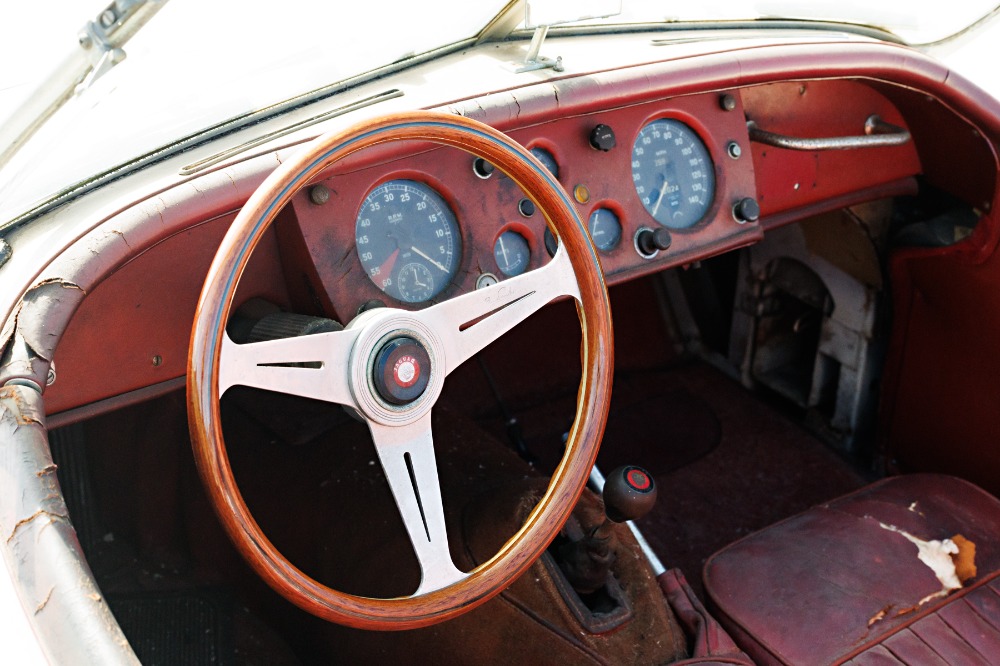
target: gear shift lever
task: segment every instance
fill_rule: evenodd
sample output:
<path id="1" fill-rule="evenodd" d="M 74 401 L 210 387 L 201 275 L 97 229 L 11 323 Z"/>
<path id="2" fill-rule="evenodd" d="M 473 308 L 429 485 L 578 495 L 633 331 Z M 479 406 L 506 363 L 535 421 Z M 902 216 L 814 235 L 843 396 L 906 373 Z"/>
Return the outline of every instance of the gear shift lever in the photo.
<path id="1" fill-rule="evenodd" d="M 642 468 L 635 466 L 622 466 L 612 471 L 606 478 L 604 488 L 602 492 L 607 520 L 618 523 L 641 518 L 654 506 L 657 496 L 657 488 L 651 475 Z M 607 521 L 602 525 L 600 529 L 607 525 Z"/>
<path id="2" fill-rule="evenodd" d="M 607 476 L 602 494 L 605 506 L 605 520 L 578 541 L 563 544 L 558 550 L 558 562 L 568 581 L 579 594 L 589 594 L 600 588 L 606 582 L 613 556 L 610 546 L 612 524 L 638 519 L 647 513 L 655 503 L 657 492 L 652 476 L 640 467 L 624 466 L 615 469 Z"/>

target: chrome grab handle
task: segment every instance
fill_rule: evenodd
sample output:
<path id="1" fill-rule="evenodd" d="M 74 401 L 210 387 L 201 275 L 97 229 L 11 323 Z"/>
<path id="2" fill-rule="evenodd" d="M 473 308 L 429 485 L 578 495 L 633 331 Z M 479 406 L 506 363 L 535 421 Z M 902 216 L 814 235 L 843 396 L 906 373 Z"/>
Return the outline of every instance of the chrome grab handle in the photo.
<path id="1" fill-rule="evenodd" d="M 793 150 L 811 151 L 834 150 L 903 145 L 911 139 L 910 133 L 905 129 L 883 121 L 878 115 L 870 115 L 864 123 L 864 136 L 852 136 L 808 138 L 783 135 L 760 129 L 752 119 L 747 122 L 750 140 L 771 146 Z"/>

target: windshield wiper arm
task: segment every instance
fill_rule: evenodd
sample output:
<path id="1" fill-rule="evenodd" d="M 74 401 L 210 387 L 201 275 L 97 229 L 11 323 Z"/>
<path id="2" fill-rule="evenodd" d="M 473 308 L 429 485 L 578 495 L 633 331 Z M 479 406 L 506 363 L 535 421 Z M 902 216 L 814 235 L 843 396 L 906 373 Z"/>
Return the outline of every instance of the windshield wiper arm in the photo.
<path id="1" fill-rule="evenodd" d="M 166 4 L 167 0 L 115 0 L 93 20 L 86 23 L 78 34 L 78 43 L 62 62 L 40 85 L 0 128 L 0 170 L 4 167 L 20 149 L 54 113 L 76 94 L 86 89 L 97 79 L 125 58 L 124 44 L 142 28 L 156 12 Z"/>

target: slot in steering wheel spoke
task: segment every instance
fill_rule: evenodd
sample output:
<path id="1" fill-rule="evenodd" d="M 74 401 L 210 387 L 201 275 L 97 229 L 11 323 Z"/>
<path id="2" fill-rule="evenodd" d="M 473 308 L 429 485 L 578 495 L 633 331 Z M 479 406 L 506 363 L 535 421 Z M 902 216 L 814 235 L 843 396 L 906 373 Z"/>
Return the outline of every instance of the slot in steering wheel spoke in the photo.
<path id="1" fill-rule="evenodd" d="M 449 548 L 431 429 L 430 412 L 407 426 L 386 426 L 369 423 L 377 452 L 421 568 L 422 574 L 421 582 L 414 595 L 419 595 L 446 587 L 466 577 L 453 563 Z"/>
<path id="2" fill-rule="evenodd" d="M 417 315 L 442 336 L 447 355 L 445 373 L 449 373 L 481 350 L 525 320 L 551 301 L 564 296 L 570 296 L 579 301 L 579 290 L 569 258 L 561 245 L 554 258 L 545 266 L 493 285 L 456 297 L 427 309 Z"/>
<path id="3" fill-rule="evenodd" d="M 219 369 L 219 396 L 232 386 L 242 385 L 345 405 L 353 405 L 354 401 L 349 388 L 347 367 L 351 349 L 358 332 L 346 330 L 242 344 L 235 344 L 226 333 L 222 340 Z"/>

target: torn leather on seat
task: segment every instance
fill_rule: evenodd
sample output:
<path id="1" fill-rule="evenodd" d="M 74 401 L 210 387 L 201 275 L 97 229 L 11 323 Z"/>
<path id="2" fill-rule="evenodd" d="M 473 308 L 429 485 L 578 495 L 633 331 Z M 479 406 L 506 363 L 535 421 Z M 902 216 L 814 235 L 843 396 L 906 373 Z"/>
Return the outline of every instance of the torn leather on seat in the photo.
<path id="1" fill-rule="evenodd" d="M 711 557 L 704 570 L 706 589 L 717 617 L 739 643 L 757 662 L 796 664 L 838 663 L 896 639 L 891 638 L 930 617 L 941 615 L 1000 574 L 1000 500 L 964 480 L 941 475 L 921 474 L 886 479 L 846 496 L 817 507 L 740 540 Z M 944 541 L 958 535 L 975 545 L 976 576 L 945 596 L 939 594 L 946 587 L 933 568 L 920 558 L 921 551 L 914 539 L 922 543 L 941 542 L 937 549 L 946 552 Z M 1000 611 L 990 619 L 994 625 L 1000 622 Z"/>

